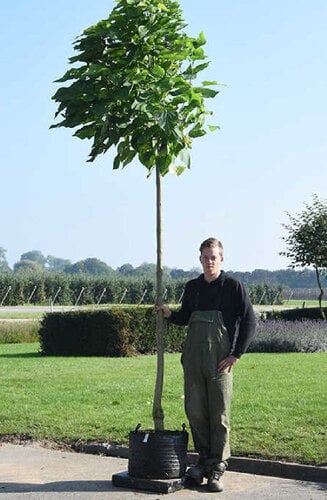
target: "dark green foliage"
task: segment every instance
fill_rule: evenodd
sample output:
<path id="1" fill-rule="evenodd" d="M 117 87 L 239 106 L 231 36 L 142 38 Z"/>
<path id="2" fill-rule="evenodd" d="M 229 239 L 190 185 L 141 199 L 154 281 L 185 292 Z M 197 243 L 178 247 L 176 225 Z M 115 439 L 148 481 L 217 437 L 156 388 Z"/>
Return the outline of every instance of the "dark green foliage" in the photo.
<path id="1" fill-rule="evenodd" d="M 188 37 L 184 31 L 185 25 L 178 2 L 171 0 L 120 0 L 107 18 L 86 29 L 74 43 L 75 55 L 69 59 L 73 65 L 58 82 L 66 84 L 57 90 L 53 98 L 58 104 L 56 116 L 60 121 L 51 127 L 66 127 L 75 129 L 74 135 L 80 138 L 93 140 L 89 161 L 93 161 L 97 156 L 105 153 L 113 146 L 116 151 L 113 168 L 123 168 L 136 158 L 151 172 L 155 166 L 162 176 L 173 170 L 177 175 L 190 166 L 189 150 L 193 139 L 206 134 L 205 117 L 210 114 L 205 108 L 205 99 L 215 97 L 219 91 L 211 89 L 217 82 L 197 81 L 198 74 L 209 65 L 203 49 L 206 42 L 203 32 L 196 38 Z M 217 128 L 208 126 L 210 130 Z"/>
<path id="2" fill-rule="evenodd" d="M 85 311 L 81 312 L 51 313 L 47 314 L 42 321 L 39 333 L 40 335 L 41 353 L 48 355 L 75 356 L 105 356 L 118 357 L 131 355 L 133 350 L 133 339 L 131 338 L 130 321 L 130 316 L 121 310 L 109 310 L 93 312 Z"/>
<path id="3" fill-rule="evenodd" d="M 79 356 L 108 356 L 112 357 L 154 353 L 156 349 L 156 334 L 155 315 L 152 307 L 128 307 L 130 308 L 111 309 L 99 311 L 85 311 L 62 313 L 48 313 L 42 321 L 39 333 L 42 353 L 48 355 Z M 166 329 L 164 337 L 165 351 L 170 352 L 180 351 L 185 334 L 185 329 L 170 324 Z"/>
<path id="4" fill-rule="evenodd" d="M 280 286 L 272 286 L 267 283 L 251 285 L 248 288 L 250 298 L 253 304 L 259 304 L 263 305 L 274 304 L 282 304 L 283 298 L 283 288 Z"/>
<path id="5" fill-rule="evenodd" d="M 266 319 L 279 319 L 289 321 L 295 321 L 304 319 L 321 320 L 321 312 L 319 307 L 313 307 L 309 308 L 299 308 L 289 309 L 277 311 L 270 311 L 265 313 Z M 327 321 L 322 320 L 323 324 L 325 324 L 326 332 L 327 335 Z M 327 314 L 327 308 L 324 308 L 325 314 Z"/>
<path id="6" fill-rule="evenodd" d="M 155 300 L 155 278 L 133 277 L 95 276 L 84 274 L 70 275 L 63 273 L 43 273 L 18 275 L 14 273 L 0 273 L 0 302 L 10 287 L 11 287 L 3 305 L 10 306 L 29 303 L 48 305 L 55 299 L 55 305 L 74 305 L 78 299 L 78 305 L 97 304 L 100 300 L 100 304 L 139 304 L 141 300 L 143 304 L 153 304 Z M 265 284 L 249 285 L 250 297 L 254 304 L 260 303 L 264 304 L 281 303 L 282 297 L 282 288 Z M 187 280 L 171 280 L 164 280 L 163 288 L 164 292 L 164 302 L 170 304 L 179 304 Z M 36 285 L 36 289 L 31 297 L 31 295 Z"/>

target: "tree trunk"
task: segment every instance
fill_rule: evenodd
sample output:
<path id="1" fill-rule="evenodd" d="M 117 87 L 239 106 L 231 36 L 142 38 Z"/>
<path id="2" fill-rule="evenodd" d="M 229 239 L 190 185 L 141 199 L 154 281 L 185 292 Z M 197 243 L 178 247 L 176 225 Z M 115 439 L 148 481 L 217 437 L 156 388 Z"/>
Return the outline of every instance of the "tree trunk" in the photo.
<path id="1" fill-rule="evenodd" d="M 156 431 L 160 431 L 164 430 L 164 414 L 161 401 L 162 399 L 164 370 L 164 357 L 163 334 L 163 316 L 160 311 L 156 316 L 157 355 L 157 371 L 155 389 L 153 407 L 153 413 L 154 427 Z M 162 260 L 162 210 L 161 187 L 162 178 L 158 167 L 156 167 L 156 225 L 157 247 L 156 289 L 156 304 L 161 306 L 163 301 L 162 284 L 163 269 Z"/>
<path id="2" fill-rule="evenodd" d="M 321 284 L 320 276 L 318 268 L 316 267 L 315 269 L 316 273 L 316 277 L 319 289 L 320 289 L 320 292 L 318 298 L 319 302 L 319 306 L 322 318 L 325 320 L 326 320 L 326 316 L 323 309 L 322 304 L 323 297 L 324 293 L 324 291 Z"/>

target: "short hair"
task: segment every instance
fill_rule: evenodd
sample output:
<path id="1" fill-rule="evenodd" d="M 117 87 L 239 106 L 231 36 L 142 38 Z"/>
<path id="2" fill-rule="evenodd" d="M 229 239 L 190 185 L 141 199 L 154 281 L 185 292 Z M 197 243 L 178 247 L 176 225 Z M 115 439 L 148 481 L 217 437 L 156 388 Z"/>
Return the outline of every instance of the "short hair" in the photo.
<path id="1" fill-rule="evenodd" d="M 219 252 L 222 257 L 223 253 L 223 246 L 221 242 L 215 238 L 211 237 L 202 242 L 200 246 L 200 254 L 202 254 L 202 252 L 204 249 L 205 248 L 217 247 L 219 248 Z"/>

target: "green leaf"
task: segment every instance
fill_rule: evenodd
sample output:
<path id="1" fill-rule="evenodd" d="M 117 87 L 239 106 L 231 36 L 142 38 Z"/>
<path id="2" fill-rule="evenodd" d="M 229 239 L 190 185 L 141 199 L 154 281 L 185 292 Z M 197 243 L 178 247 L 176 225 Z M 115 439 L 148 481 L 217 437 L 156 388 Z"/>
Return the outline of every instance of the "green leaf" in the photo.
<path id="1" fill-rule="evenodd" d="M 203 86 L 207 86 L 218 85 L 220 84 L 216 81 L 203 81 L 202 84 Z"/>
<path id="2" fill-rule="evenodd" d="M 200 137 L 206 135 L 206 131 L 201 128 L 202 127 L 196 126 L 194 128 L 190 130 L 188 134 L 190 136 L 188 137 L 195 138 Z"/>
<path id="3" fill-rule="evenodd" d="M 186 169 L 186 167 L 182 166 L 178 166 L 170 165 L 169 170 L 169 172 L 176 176 L 180 176 Z"/>
<path id="4" fill-rule="evenodd" d="M 197 87 L 196 90 L 197 91 L 199 91 L 204 98 L 213 98 L 220 92 L 212 89 Z"/>
<path id="5" fill-rule="evenodd" d="M 221 128 L 219 127 L 221 126 L 218 126 L 208 125 L 208 127 L 210 131 L 214 131 Z"/>
<path id="6" fill-rule="evenodd" d="M 189 169 L 191 164 L 191 160 L 189 151 L 185 148 L 179 154 L 179 158 L 182 163 L 183 163 L 184 167 L 185 168 Z M 179 175 L 178 173 L 177 175 Z"/>
<path id="7" fill-rule="evenodd" d="M 73 135 L 81 139 L 86 139 L 84 138 L 91 139 L 93 136 L 94 138 L 95 131 L 95 127 L 93 123 L 92 125 L 88 125 L 76 131 Z"/>
<path id="8" fill-rule="evenodd" d="M 114 159 L 113 165 L 113 169 L 119 169 L 121 163 L 120 156 L 118 153 Z"/>
<path id="9" fill-rule="evenodd" d="M 201 32 L 196 40 L 196 47 L 199 47 L 206 44 L 206 40 L 205 36 L 203 32 Z"/>

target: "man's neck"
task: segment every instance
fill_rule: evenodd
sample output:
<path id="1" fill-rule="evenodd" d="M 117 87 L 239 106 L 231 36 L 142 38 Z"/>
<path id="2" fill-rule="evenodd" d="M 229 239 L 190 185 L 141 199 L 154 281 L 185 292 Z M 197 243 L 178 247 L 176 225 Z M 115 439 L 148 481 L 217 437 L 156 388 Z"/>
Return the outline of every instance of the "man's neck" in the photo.
<path id="1" fill-rule="evenodd" d="M 210 283 L 214 281 L 220 276 L 221 272 L 220 270 L 217 274 L 213 275 L 209 275 L 209 276 L 205 274 L 204 273 L 204 278 L 207 283 Z"/>

